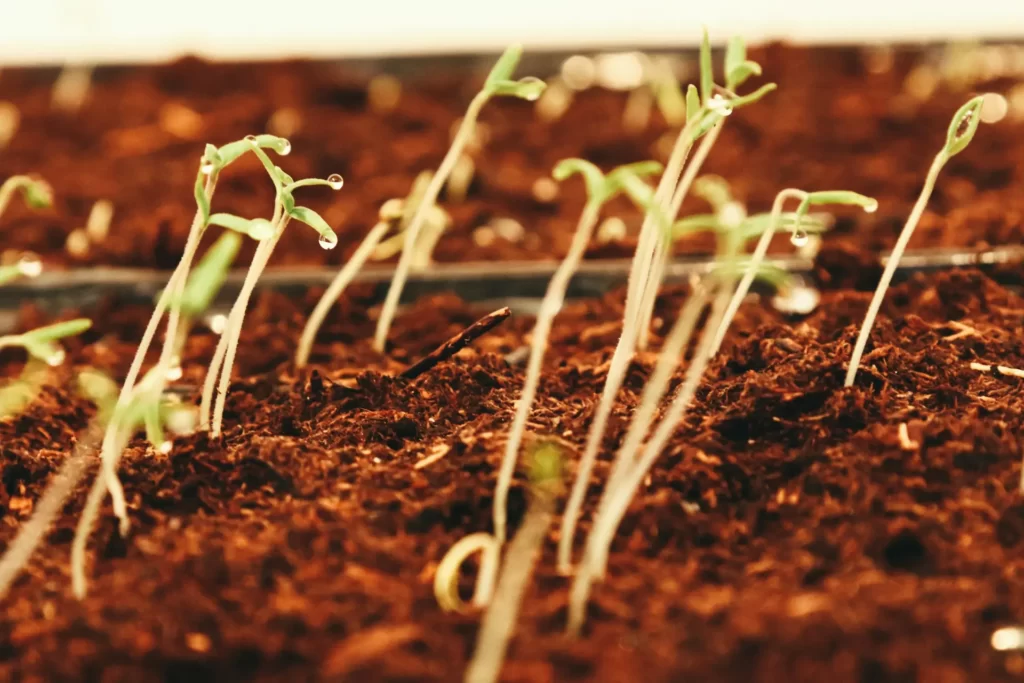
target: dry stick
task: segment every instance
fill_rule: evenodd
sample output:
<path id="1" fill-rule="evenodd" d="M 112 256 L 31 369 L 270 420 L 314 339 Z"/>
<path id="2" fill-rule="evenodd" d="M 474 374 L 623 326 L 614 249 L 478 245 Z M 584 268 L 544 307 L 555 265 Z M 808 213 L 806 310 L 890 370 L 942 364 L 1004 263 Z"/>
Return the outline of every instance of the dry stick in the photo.
<path id="1" fill-rule="evenodd" d="M 845 388 L 852 386 L 875 319 L 883 301 L 885 293 L 892 280 L 901 257 L 924 211 L 934 187 L 938 174 L 948 159 L 944 149 L 937 154 L 928 172 L 923 189 L 913 209 L 887 262 L 882 276 L 873 296 L 853 350 L 844 383 Z"/>
<path id="2" fill-rule="evenodd" d="M 522 438 L 538 386 L 548 339 L 555 318 L 562 306 L 566 291 L 573 274 L 577 270 L 592 236 L 600 211 L 601 201 L 589 201 L 584 208 L 567 255 L 561 263 L 550 281 L 539 311 L 534 328 L 525 379 L 507 441 L 495 490 L 494 519 L 495 537 L 503 544 L 506 536 L 507 496 L 518 458 Z"/>
<path id="3" fill-rule="evenodd" d="M 225 355 L 212 419 L 211 434 L 214 438 L 220 436 L 224 409 L 229 388 L 231 374 L 246 310 L 253 290 L 261 274 L 266 267 L 276 245 L 290 220 L 286 215 L 276 220 L 273 236 L 261 242 L 257 250 L 241 290 L 229 316 L 228 326 L 222 339 L 228 337 Z"/>
<path id="4" fill-rule="evenodd" d="M 970 362 L 970 368 L 977 371 L 999 375 L 1011 376 L 1019 378 L 1024 378 L 1024 370 L 1002 365 L 992 365 L 975 362 Z"/>
<path id="5" fill-rule="evenodd" d="M 483 618 L 477 639 L 474 655 L 468 666 L 464 679 L 465 683 L 492 683 L 498 680 L 509 642 L 515 628 L 521 602 L 536 564 L 540 550 L 554 516 L 555 500 L 553 496 L 541 494 L 532 500 L 522 525 L 511 542 L 503 562 L 493 597 Z"/>
<path id="6" fill-rule="evenodd" d="M 406 230 L 402 251 L 376 327 L 373 348 L 380 353 L 384 352 L 388 333 L 413 261 L 415 246 L 429 209 L 433 206 L 453 167 L 468 143 L 480 111 L 489 98 L 491 92 L 484 90 L 477 94 L 471 102 L 451 146 L 442 161 L 437 171 L 433 176 Z"/>
<path id="7" fill-rule="evenodd" d="M 337 301 L 370 256 L 389 228 L 389 223 L 382 221 L 373 227 L 355 252 L 336 276 L 315 307 L 308 320 L 301 335 L 296 355 L 296 367 L 300 369 L 306 367 L 317 334 L 331 308 Z"/>
<path id="8" fill-rule="evenodd" d="M 661 235 L 660 231 L 652 267 L 650 270 L 640 304 L 640 316 L 637 344 L 640 351 L 647 350 L 651 325 L 656 298 L 664 277 L 664 272 L 671 257 L 672 240 L 670 235 Z M 692 184 L 720 134 L 724 121 L 720 121 L 706 134 L 672 196 L 671 206 L 664 219 L 670 224 L 673 223 Z"/>
<path id="9" fill-rule="evenodd" d="M 31 516 L 19 529 L 17 534 L 7 547 L 0 561 L 0 596 L 6 595 L 15 578 L 26 565 L 59 514 L 71 493 L 84 476 L 90 461 L 90 453 L 99 444 L 103 429 L 97 421 L 90 425 L 85 436 L 76 443 L 73 453 L 66 458 L 40 498 L 35 505 Z"/>
<path id="10" fill-rule="evenodd" d="M 787 188 L 777 194 L 772 207 L 768 229 L 761 235 L 741 280 L 729 303 L 722 320 L 722 323 L 716 331 L 711 348 L 711 355 L 716 354 L 724 339 L 727 330 L 750 288 L 760 266 L 764 259 L 771 241 L 780 223 L 784 204 L 787 199 L 797 199 L 802 200 L 808 195 L 804 191 L 794 188 Z"/>
<path id="11" fill-rule="evenodd" d="M 728 282 L 723 282 L 713 304 L 711 313 L 702 333 L 697 350 L 680 389 L 639 458 L 630 469 L 623 472 L 620 483 L 614 489 L 606 488 L 586 546 L 584 561 L 578 571 L 570 592 L 569 621 L 568 629 L 570 633 L 578 633 L 584 620 L 586 605 L 593 581 L 604 575 L 610 542 L 637 488 L 675 431 L 691 402 L 706 369 L 715 332 L 724 312 L 733 283 L 731 277 Z"/>
<path id="12" fill-rule="evenodd" d="M 414 379 L 430 370 L 440 363 L 450 358 L 477 339 L 485 334 L 509 318 L 511 314 L 510 307 L 504 307 L 485 316 L 454 336 L 422 359 L 405 369 L 399 376 L 408 379 Z"/>

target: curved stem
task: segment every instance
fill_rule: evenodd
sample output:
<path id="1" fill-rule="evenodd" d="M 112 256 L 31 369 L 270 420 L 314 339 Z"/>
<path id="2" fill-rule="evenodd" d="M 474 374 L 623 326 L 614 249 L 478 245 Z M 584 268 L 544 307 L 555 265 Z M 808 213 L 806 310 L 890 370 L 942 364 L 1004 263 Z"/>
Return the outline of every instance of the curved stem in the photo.
<path id="1" fill-rule="evenodd" d="M 25 175 L 16 175 L 8 178 L 0 185 L 0 217 L 5 212 L 16 190 L 24 186 L 33 182 L 31 178 Z"/>
<path id="2" fill-rule="evenodd" d="M 375 248 L 389 228 L 388 222 L 380 222 L 372 228 L 355 252 L 338 273 L 311 313 L 301 335 L 296 355 L 295 363 L 297 368 L 304 368 L 307 364 L 317 334 L 330 310 L 373 252 Z"/>
<path id="3" fill-rule="evenodd" d="M 883 273 L 872 299 L 858 336 L 846 374 L 844 387 L 852 386 L 875 319 L 894 274 L 931 195 L 938 175 L 948 158 L 944 151 L 940 151 L 936 156 L 930 168 L 922 191 L 890 255 Z"/>
<path id="4" fill-rule="evenodd" d="M 506 537 L 507 499 L 529 413 L 536 395 L 548 339 L 555 318 L 562 306 L 567 288 L 584 255 L 598 220 L 600 209 L 600 201 L 588 201 L 582 213 L 567 255 L 560 264 L 550 281 L 539 311 L 533 332 L 529 360 L 523 386 L 508 437 L 496 485 L 493 514 L 495 535 L 499 543 L 503 543 Z"/>
<path id="5" fill-rule="evenodd" d="M 780 224 L 785 201 L 789 199 L 797 199 L 802 200 L 808 195 L 804 191 L 793 188 L 787 188 L 777 194 L 772 207 L 771 216 L 767 230 L 762 234 L 748 262 L 746 270 L 724 313 L 722 323 L 716 333 L 711 348 L 711 355 L 716 354 L 724 339 L 726 332 L 748 291 L 763 261 L 771 241 Z"/>
<path id="6" fill-rule="evenodd" d="M 376 329 L 373 346 L 378 353 L 384 353 L 387 336 L 398 306 L 402 292 L 412 265 L 416 243 L 430 207 L 434 205 L 442 188 L 470 138 L 480 111 L 489 98 L 488 91 L 482 91 L 473 98 L 451 145 L 437 171 L 433 176 L 406 230 L 402 251 L 383 305 Z"/>
<path id="7" fill-rule="evenodd" d="M 231 374 L 247 306 L 253 290 L 289 220 L 286 216 L 279 220 L 273 236 L 260 243 L 241 290 L 229 316 L 228 324 L 225 334 L 228 338 L 226 352 L 221 370 L 219 387 L 212 419 L 211 433 L 214 438 L 220 436 L 224 409 L 229 388 Z"/>
<path id="8" fill-rule="evenodd" d="M 664 272 L 671 257 L 672 247 L 672 236 L 659 230 L 657 247 L 640 304 L 638 339 L 637 345 L 640 350 L 647 349 L 652 318 L 657 295 L 664 277 Z M 664 218 L 671 226 L 680 210 L 683 202 L 715 143 L 724 124 L 724 118 L 714 125 L 701 142 L 691 162 L 687 167 L 672 196 L 670 207 Z"/>

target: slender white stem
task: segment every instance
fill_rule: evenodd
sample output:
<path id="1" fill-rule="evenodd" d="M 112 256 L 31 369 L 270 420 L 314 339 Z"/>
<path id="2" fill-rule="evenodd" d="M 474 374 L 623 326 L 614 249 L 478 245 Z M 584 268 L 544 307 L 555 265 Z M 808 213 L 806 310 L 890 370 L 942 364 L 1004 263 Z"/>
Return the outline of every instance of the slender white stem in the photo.
<path id="1" fill-rule="evenodd" d="M 715 297 L 711 313 L 702 333 L 698 348 L 685 376 L 683 384 L 636 462 L 623 471 L 616 486 L 606 488 L 586 544 L 585 556 L 570 592 L 569 633 L 578 633 L 584 620 L 586 604 L 593 581 L 604 575 L 610 543 L 629 503 L 649 470 L 675 431 L 691 402 L 706 369 L 715 332 L 724 312 L 734 280 L 730 279 L 721 288 Z"/>
<path id="2" fill-rule="evenodd" d="M 503 562 L 494 595 L 483 618 L 477 639 L 474 655 L 468 666 L 464 679 L 465 683 L 492 683 L 498 680 L 509 642 L 514 631 L 522 600 L 527 588 L 553 517 L 554 501 L 551 495 L 539 495 L 531 502 L 523 523 L 513 539 Z"/>
<path id="3" fill-rule="evenodd" d="M 229 388 L 231 374 L 247 306 L 253 290 L 288 222 L 288 216 L 279 220 L 273 236 L 261 242 L 257 250 L 238 297 L 231 311 L 225 335 L 229 335 L 226 352 L 221 370 L 220 380 L 212 419 L 211 434 L 214 438 L 220 436 L 224 409 Z"/>
<path id="4" fill-rule="evenodd" d="M 656 299 L 664 277 L 664 272 L 671 257 L 672 247 L 672 236 L 659 229 L 657 247 L 641 301 L 638 324 L 638 349 L 646 350 L 649 340 L 649 335 Z M 670 207 L 665 213 L 664 218 L 670 226 L 675 220 L 688 193 L 717 139 L 725 121 L 720 119 L 703 138 L 672 195 Z"/>
<path id="5" fill-rule="evenodd" d="M 389 228 L 388 222 L 380 222 L 372 228 L 355 252 L 338 273 L 311 313 L 301 335 L 295 359 L 296 368 L 304 368 L 307 364 L 316 336 L 332 306 L 334 305 L 362 267 Z"/>
<path id="6" fill-rule="evenodd" d="M 79 440 L 73 451 L 64 461 L 33 508 L 31 517 L 22 525 L 17 534 L 7 547 L 0 561 L 0 596 L 6 595 L 13 581 L 24 568 L 61 511 L 67 499 L 84 475 L 91 459 L 89 454 L 99 443 L 102 427 L 97 421 L 88 427 L 85 437 Z"/>
<path id="7" fill-rule="evenodd" d="M 876 317 L 900 260 L 931 196 L 938 174 L 949 159 L 944 149 L 937 154 L 928 172 L 923 189 L 890 255 L 882 276 L 873 296 L 853 350 L 845 379 L 844 386 L 849 387 L 853 385 L 860 362 Z"/>
<path id="8" fill-rule="evenodd" d="M 601 202 L 593 200 L 588 202 L 582 213 L 568 252 L 551 279 L 538 313 L 532 336 L 529 360 L 523 386 L 507 441 L 496 485 L 493 513 L 495 535 L 499 543 L 503 543 L 506 537 L 507 499 L 528 417 L 536 395 L 549 335 L 555 318 L 562 306 L 570 280 L 580 264 L 591 238 L 599 216 Z"/>
<path id="9" fill-rule="evenodd" d="M 424 221 L 465 147 L 470 140 L 480 111 L 489 98 L 489 92 L 481 91 L 472 100 L 449 149 L 427 187 L 414 215 L 405 231 L 403 248 L 381 311 L 374 337 L 374 349 L 378 352 L 383 353 L 392 321 L 396 313 L 402 292 L 415 256 L 415 249 Z"/>
<path id="10" fill-rule="evenodd" d="M 753 253 L 747 263 L 747 267 L 739 284 L 730 301 L 726 310 L 721 324 L 715 334 L 711 349 L 711 355 L 716 354 L 724 339 L 727 330 L 750 288 L 759 268 L 763 261 L 771 241 L 781 222 L 783 208 L 786 200 L 791 199 L 803 200 L 808 194 L 804 191 L 793 188 L 787 188 L 778 193 L 773 203 L 768 229 L 761 235 Z"/>

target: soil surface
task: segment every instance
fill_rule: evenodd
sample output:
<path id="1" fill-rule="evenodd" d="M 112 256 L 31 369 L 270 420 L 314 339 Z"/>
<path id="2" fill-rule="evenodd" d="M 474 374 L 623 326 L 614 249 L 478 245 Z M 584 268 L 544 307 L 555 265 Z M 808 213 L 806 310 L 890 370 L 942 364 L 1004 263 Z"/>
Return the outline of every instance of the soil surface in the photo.
<path id="1" fill-rule="evenodd" d="M 642 671 L 647 681 L 1010 681 L 1024 676 L 1024 654 L 995 652 L 988 642 L 993 629 L 1024 619 L 1024 508 L 1019 491 L 1024 395 L 1021 379 L 972 371 L 972 361 L 1024 368 L 1024 299 L 971 270 L 916 277 L 889 292 L 855 387 L 842 388 L 845 365 L 870 295 L 849 290 L 825 292 L 819 309 L 805 318 L 786 318 L 759 304 L 746 304 L 699 391 L 699 397 L 629 510 L 613 545 L 608 579 L 596 586 L 583 639 L 564 636 L 568 582 L 554 571 L 555 528 L 550 533 L 503 673 L 506 681 L 625 681 Z M 84 489 L 72 499 L 46 543 L 0 607 L 0 674 L 7 681 L 456 681 L 472 651 L 479 615 L 445 615 L 434 602 L 431 585 L 435 565 L 458 538 L 490 527 L 492 490 L 523 367 L 505 359 L 528 338 L 532 320 L 520 313 L 463 352 L 411 382 L 393 375 L 479 317 L 482 312 L 448 296 L 419 301 L 398 319 L 387 359 L 369 350 L 372 316 L 354 289 L 334 311 L 315 354 L 316 377 L 295 377 L 288 363 L 308 303 L 263 293 L 247 318 L 223 439 L 178 438 L 170 455 L 157 455 L 136 439 L 120 469 L 131 506 L 132 533 L 122 541 L 108 507 L 94 539 L 87 600 L 70 598 L 67 556 Z M 10 539 L 91 418 L 92 409 L 71 390 L 73 373 L 87 364 L 122 373 L 149 310 L 112 303 L 94 314 L 98 327 L 69 345 L 69 362 L 54 371 L 53 384 L 23 415 L 0 423 L 3 448 L 0 537 Z M 532 438 L 558 437 L 572 455 L 580 450 L 619 329 L 622 292 L 566 306 L 557 323 L 530 429 Z M 617 405 L 594 484 L 604 477 L 655 355 L 638 355 Z M 199 382 L 216 337 L 200 324 L 187 348 L 183 384 Z M 666 330 L 686 292 L 672 288 L 660 302 L 657 316 Z M 517 528 L 526 504 L 521 477 L 511 493 L 511 523 Z M 0 356 L 9 377 L 21 362 L 15 353 Z M 39 316 L 26 308 L 22 324 L 35 325 Z"/>
<path id="2" fill-rule="evenodd" d="M 0 81 L 0 99 L 12 101 L 21 112 L 20 128 L 0 157 L 0 179 L 18 173 L 37 173 L 54 184 L 56 207 L 38 215 L 16 205 L 0 221 L 4 249 L 39 251 L 50 265 L 106 265 L 171 268 L 182 249 L 194 211 L 192 188 L 204 143 L 222 144 L 261 131 L 288 133 L 294 149 L 281 165 L 296 178 L 342 173 L 348 185 L 337 194 L 322 188 L 307 191 L 300 200 L 319 210 L 342 237 L 338 250 L 322 251 L 312 230 L 295 224 L 281 243 L 271 265 L 340 264 L 377 220 L 378 208 L 389 198 L 406 196 L 418 172 L 435 168 L 449 145 L 451 128 L 479 85 L 481 73 L 448 72 L 448 62 L 405 78 L 397 106 L 388 112 L 372 107 L 365 78 L 348 67 L 320 63 L 206 64 L 190 59 L 166 66 L 100 70 L 79 113 L 54 112 L 49 102 L 54 71 L 5 70 Z M 776 45 L 751 51 L 780 89 L 757 105 L 731 115 L 704 171 L 723 175 L 752 212 L 767 211 L 780 188 L 851 189 L 879 199 L 878 213 L 839 212 L 834 237 L 870 253 L 889 248 L 908 214 L 955 109 L 973 93 L 941 82 L 931 95 L 920 100 L 921 80 L 906 77 L 923 58 L 912 51 L 897 51 L 889 64 L 859 49 L 803 49 Z M 564 182 L 554 199 L 538 199 L 532 188 L 564 157 L 584 157 L 604 167 L 664 156 L 666 125 L 657 112 L 644 130 L 631 134 L 621 124 L 627 94 L 593 87 L 577 94 L 566 114 L 552 123 L 539 119 L 532 103 L 503 99 L 490 102 L 482 115 L 486 141 L 473 155 L 477 171 L 464 202 L 441 200 L 454 222 L 437 247 L 437 261 L 552 259 L 565 253 L 585 198 L 580 180 Z M 1024 235 L 1021 165 L 1024 118 L 1017 110 L 999 125 L 982 127 L 970 148 L 947 165 L 911 247 L 973 247 L 1018 243 Z M 250 217 L 270 214 L 273 187 L 252 157 L 226 171 L 215 196 L 214 208 Z M 95 200 L 111 200 L 115 208 L 110 236 L 76 257 L 65 249 L 67 234 L 83 225 Z M 640 219 L 623 199 L 607 209 L 627 221 L 627 238 L 593 248 L 591 257 L 627 257 Z M 476 229 L 502 217 L 516 220 L 525 229 L 479 234 Z M 709 237 L 680 243 L 680 252 L 705 253 L 712 247 Z M 1008 91 L 1012 80 L 972 83 L 972 87 Z M 709 210 L 701 199 L 690 198 L 683 214 Z"/>

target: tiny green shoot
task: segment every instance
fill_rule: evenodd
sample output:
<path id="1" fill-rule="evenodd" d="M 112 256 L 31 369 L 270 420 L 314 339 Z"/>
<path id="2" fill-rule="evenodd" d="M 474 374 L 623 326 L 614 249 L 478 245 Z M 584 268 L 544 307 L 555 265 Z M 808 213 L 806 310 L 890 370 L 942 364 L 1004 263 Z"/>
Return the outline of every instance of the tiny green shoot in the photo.
<path id="1" fill-rule="evenodd" d="M 374 347 L 380 354 L 384 352 L 388 333 L 399 303 L 401 294 L 411 269 L 416 245 L 430 206 L 434 205 L 455 164 L 462 154 L 471 136 L 480 112 L 487 101 L 496 96 L 510 96 L 533 101 L 537 100 L 545 88 L 545 83 L 540 79 L 529 77 L 511 80 L 522 54 L 522 46 L 517 44 L 509 47 L 498 60 L 489 74 L 482 89 L 472 100 L 448 151 L 434 174 L 421 202 L 405 233 L 403 249 L 379 317 L 374 339 Z"/>
<path id="2" fill-rule="evenodd" d="M 981 111 L 986 97 L 982 95 L 973 98 L 964 104 L 954 115 L 949 126 L 945 143 L 933 160 L 920 195 L 890 255 L 859 332 L 851 357 L 844 383 L 846 387 L 852 386 L 874 322 L 894 273 L 930 198 L 940 171 L 951 158 L 965 149 L 974 137 L 981 119 Z"/>
<path id="3" fill-rule="evenodd" d="M 571 279 L 581 263 L 604 204 L 619 194 L 624 194 L 642 209 L 649 210 L 654 194 L 642 178 L 660 172 L 662 165 L 651 161 L 625 165 L 605 174 L 593 164 L 581 159 L 567 159 L 559 163 L 552 172 L 556 180 L 563 181 L 576 174 L 581 176 L 585 184 L 588 198 L 581 215 L 568 252 L 551 279 L 538 313 L 532 337 L 526 377 L 507 441 L 496 487 L 494 506 L 495 535 L 501 543 L 505 538 L 507 496 L 526 425 L 538 386 L 548 339 L 555 317 L 561 308 Z"/>
<path id="4" fill-rule="evenodd" d="M 5 212 L 16 193 L 20 191 L 25 205 L 32 209 L 44 209 L 52 206 L 53 198 L 52 189 L 46 181 L 26 175 L 16 175 L 10 177 L 0 185 L 0 217 Z"/>

